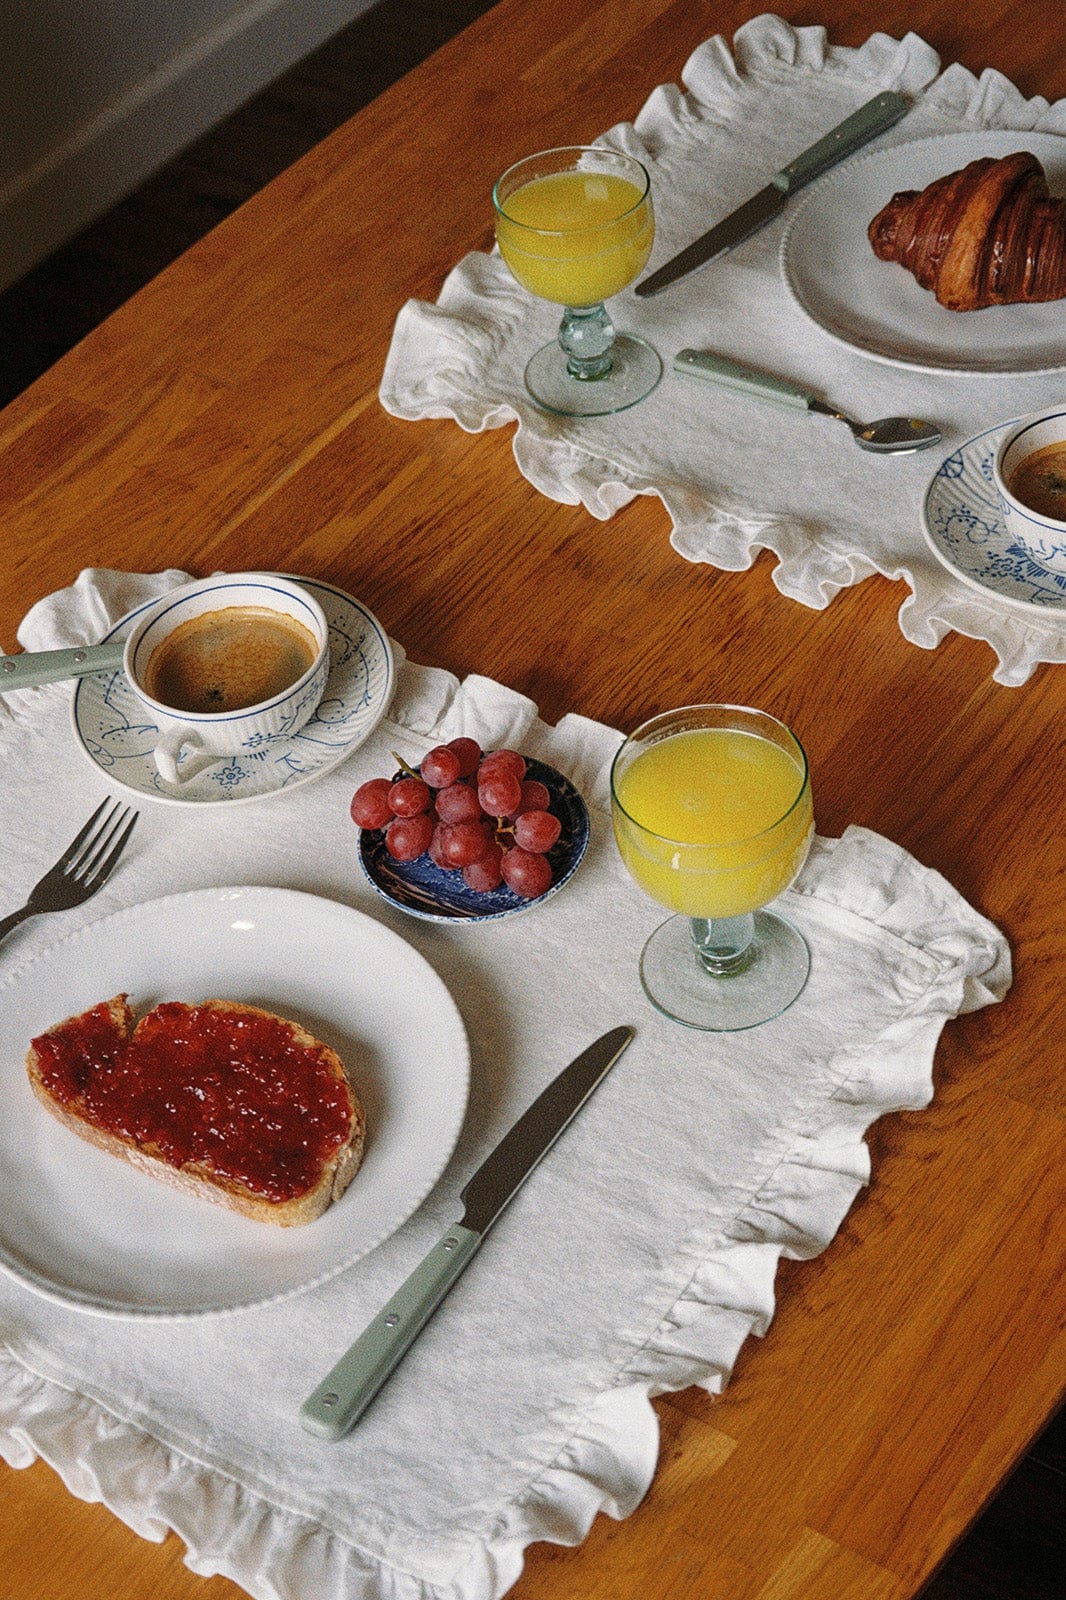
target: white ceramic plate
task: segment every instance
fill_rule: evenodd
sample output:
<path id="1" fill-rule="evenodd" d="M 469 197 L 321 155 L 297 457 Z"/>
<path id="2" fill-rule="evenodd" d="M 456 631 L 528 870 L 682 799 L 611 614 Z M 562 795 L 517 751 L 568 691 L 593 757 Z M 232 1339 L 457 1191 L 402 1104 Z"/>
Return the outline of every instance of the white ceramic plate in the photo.
<path id="1" fill-rule="evenodd" d="M 187 1316 L 268 1303 L 325 1280 L 359 1260 L 411 1216 L 440 1176 L 459 1136 L 468 1094 L 469 1054 L 462 1018 L 441 979 L 407 941 L 359 911 L 309 894 L 257 886 L 197 890 L 133 907 L 80 930 L 16 972 L 0 993 L 0 1267 L 51 1298 L 94 1312 L 124 1315 Z M 96 1149 L 62 1127 L 34 1098 L 23 1066 L 29 1040 L 54 1023 L 125 990 L 138 1015 L 164 999 L 196 1002 L 214 996 L 253 1003 L 302 1023 L 344 1059 L 366 1112 L 368 1128 L 363 1165 L 343 1197 L 313 1224 L 289 1229 L 258 1223 L 175 1191 Z"/>
<path id="2" fill-rule="evenodd" d="M 923 504 L 923 531 L 933 554 L 958 580 L 985 596 L 1049 622 L 1066 621 L 1066 576 L 1047 571 L 1009 534 L 992 477 L 992 463 L 1001 437 L 1014 423 L 1004 422 L 976 436 L 944 460 L 929 484 Z"/>
<path id="3" fill-rule="evenodd" d="M 1066 301 L 990 308 L 966 314 L 946 310 L 904 267 L 877 259 L 866 235 L 869 222 L 897 191 L 921 188 L 982 156 L 1001 157 L 1017 150 L 1028 150 L 1042 162 L 1053 195 L 1066 195 L 1066 138 L 1046 133 L 995 130 L 934 136 L 855 157 L 818 182 L 797 208 L 781 244 L 781 261 L 785 282 L 801 309 L 818 327 L 838 341 L 885 363 L 928 371 L 1054 371 L 1066 368 Z"/>
<path id="4" fill-rule="evenodd" d="M 166 784 L 157 771 L 153 754 L 157 733 L 121 669 L 90 675 L 78 681 L 71 706 L 76 741 L 109 784 L 139 797 L 171 804 L 230 805 L 266 798 L 314 778 L 335 767 L 369 736 L 387 709 L 396 683 L 389 638 L 371 613 L 351 595 L 321 580 L 295 577 L 321 603 L 329 625 L 331 666 L 323 698 L 313 718 L 295 735 L 264 742 L 260 747 L 214 763 L 178 788 Z M 112 627 L 106 638 L 124 638 L 136 619 L 154 600 L 128 614 Z"/>

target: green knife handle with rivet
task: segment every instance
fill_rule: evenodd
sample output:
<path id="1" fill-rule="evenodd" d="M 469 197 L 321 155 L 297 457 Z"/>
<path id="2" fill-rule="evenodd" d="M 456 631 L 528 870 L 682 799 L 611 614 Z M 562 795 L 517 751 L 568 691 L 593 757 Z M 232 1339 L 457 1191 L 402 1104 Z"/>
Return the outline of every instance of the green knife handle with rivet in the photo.
<path id="1" fill-rule="evenodd" d="M 725 388 L 795 408 L 809 410 L 816 397 L 809 391 L 786 380 L 747 367 L 715 353 L 686 349 L 676 355 L 673 365 L 676 371 L 690 374 Z"/>
<path id="2" fill-rule="evenodd" d="M 897 122 L 909 108 L 908 98 L 893 91 L 883 91 L 775 174 L 769 183 L 634 288 L 638 299 L 655 295 L 722 254 L 729 251 L 776 218 L 799 189 Z"/>
<path id="3" fill-rule="evenodd" d="M 323 1439 L 338 1439 L 346 1433 L 370 1403 L 482 1243 L 482 1235 L 457 1223 L 423 1260 L 302 1406 L 301 1421 L 306 1429 Z"/>
<path id="4" fill-rule="evenodd" d="M 464 1209 L 462 1222 L 454 1224 L 403 1284 L 304 1403 L 299 1416 L 305 1430 L 325 1440 L 339 1440 L 359 1418 L 474 1255 L 490 1227 L 630 1043 L 634 1030 L 623 1025 L 606 1032 L 552 1079 L 475 1172 L 461 1193 Z"/>
<path id="5" fill-rule="evenodd" d="M 911 104 L 906 97 L 896 92 L 886 91 L 875 97 L 778 172 L 771 181 L 788 194 L 792 194 L 900 119 Z"/>
<path id="6" fill-rule="evenodd" d="M 54 682 L 118 668 L 122 665 L 124 648 L 122 640 L 112 640 L 100 645 L 35 652 L 26 652 L 0 657 L 0 695 L 8 690 L 42 686 Z"/>

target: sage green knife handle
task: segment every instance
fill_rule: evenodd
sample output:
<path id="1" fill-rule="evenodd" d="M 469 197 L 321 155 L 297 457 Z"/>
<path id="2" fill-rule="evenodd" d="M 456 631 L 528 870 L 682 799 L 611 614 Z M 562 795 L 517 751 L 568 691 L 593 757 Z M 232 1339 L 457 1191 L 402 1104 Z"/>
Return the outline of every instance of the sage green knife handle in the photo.
<path id="1" fill-rule="evenodd" d="M 774 176 L 773 183 L 787 194 L 793 193 L 897 122 L 909 109 L 910 101 L 898 92 L 886 91 L 873 98 L 814 145 L 802 153 Z"/>
<path id="2" fill-rule="evenodd" d="M 53 682 L 113 669 L 122 666 L 124 646 L 122 640 L 97 645 L 48 651 L 28 652 L 0 657 L 0 691 L 41 686 Z"/>
<path id="3" fill-rule="evenodd" d="M 790 382 L 743 366 L 725 357 L 708 352 L 686 349 L 678 352 L 673 364 L 676 371 L 689 373 L 726 388 L 795 408 L 807 410 L 816 397 Z"/>
<path id="4" fill-rule="evenodd" d="M 482 1241 L 482 1235 L 456 1223 L 425 1258 L 302 1406 L 300 1419 L 306 1430 L 325 1440 L 337 1440 L 347 1432 L 371 1402 L 426 1322 L 461 1274 Z"/>

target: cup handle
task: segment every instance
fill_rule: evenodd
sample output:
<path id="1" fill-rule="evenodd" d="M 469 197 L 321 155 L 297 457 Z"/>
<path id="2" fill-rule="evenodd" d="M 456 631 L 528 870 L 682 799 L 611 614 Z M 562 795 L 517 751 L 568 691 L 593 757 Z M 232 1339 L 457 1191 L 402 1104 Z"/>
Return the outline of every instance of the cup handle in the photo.
<path id="1" fill-rule="evenodd" d="M 199 736 L 193 729 L 180 725 L 176 725 L 161 734 L 154 751 L 155 764 L 164 781 L 177 786 L 194 776 L 216 760 L 215 756 L 203 750 Z M 200 758 L 187 760 L 179 768 L 178 757 L 186 746 L 201 750 Z"/>

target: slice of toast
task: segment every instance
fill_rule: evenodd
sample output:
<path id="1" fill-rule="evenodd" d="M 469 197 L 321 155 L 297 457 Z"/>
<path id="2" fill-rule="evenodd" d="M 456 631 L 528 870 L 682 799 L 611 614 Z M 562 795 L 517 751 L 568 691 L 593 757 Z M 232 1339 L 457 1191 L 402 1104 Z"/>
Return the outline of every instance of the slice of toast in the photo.
<path id="1" fill-rule="evenodd" d="M 175 1187 L 258 1220 L 286 1227 L 312 1222 L 342 1195 L 361 1163 L 365 1134 L 365 1115 L 337 1054 L 295 1022 L 243 1003 L 212 998 L 197 1005 L 166 1001 L 136 1023 L 125 993 L 57 1024 L 32 1041 L 27 1055 L 28 1078 L 35 1094 L 58 1121 L 85 1140 Z"/>

